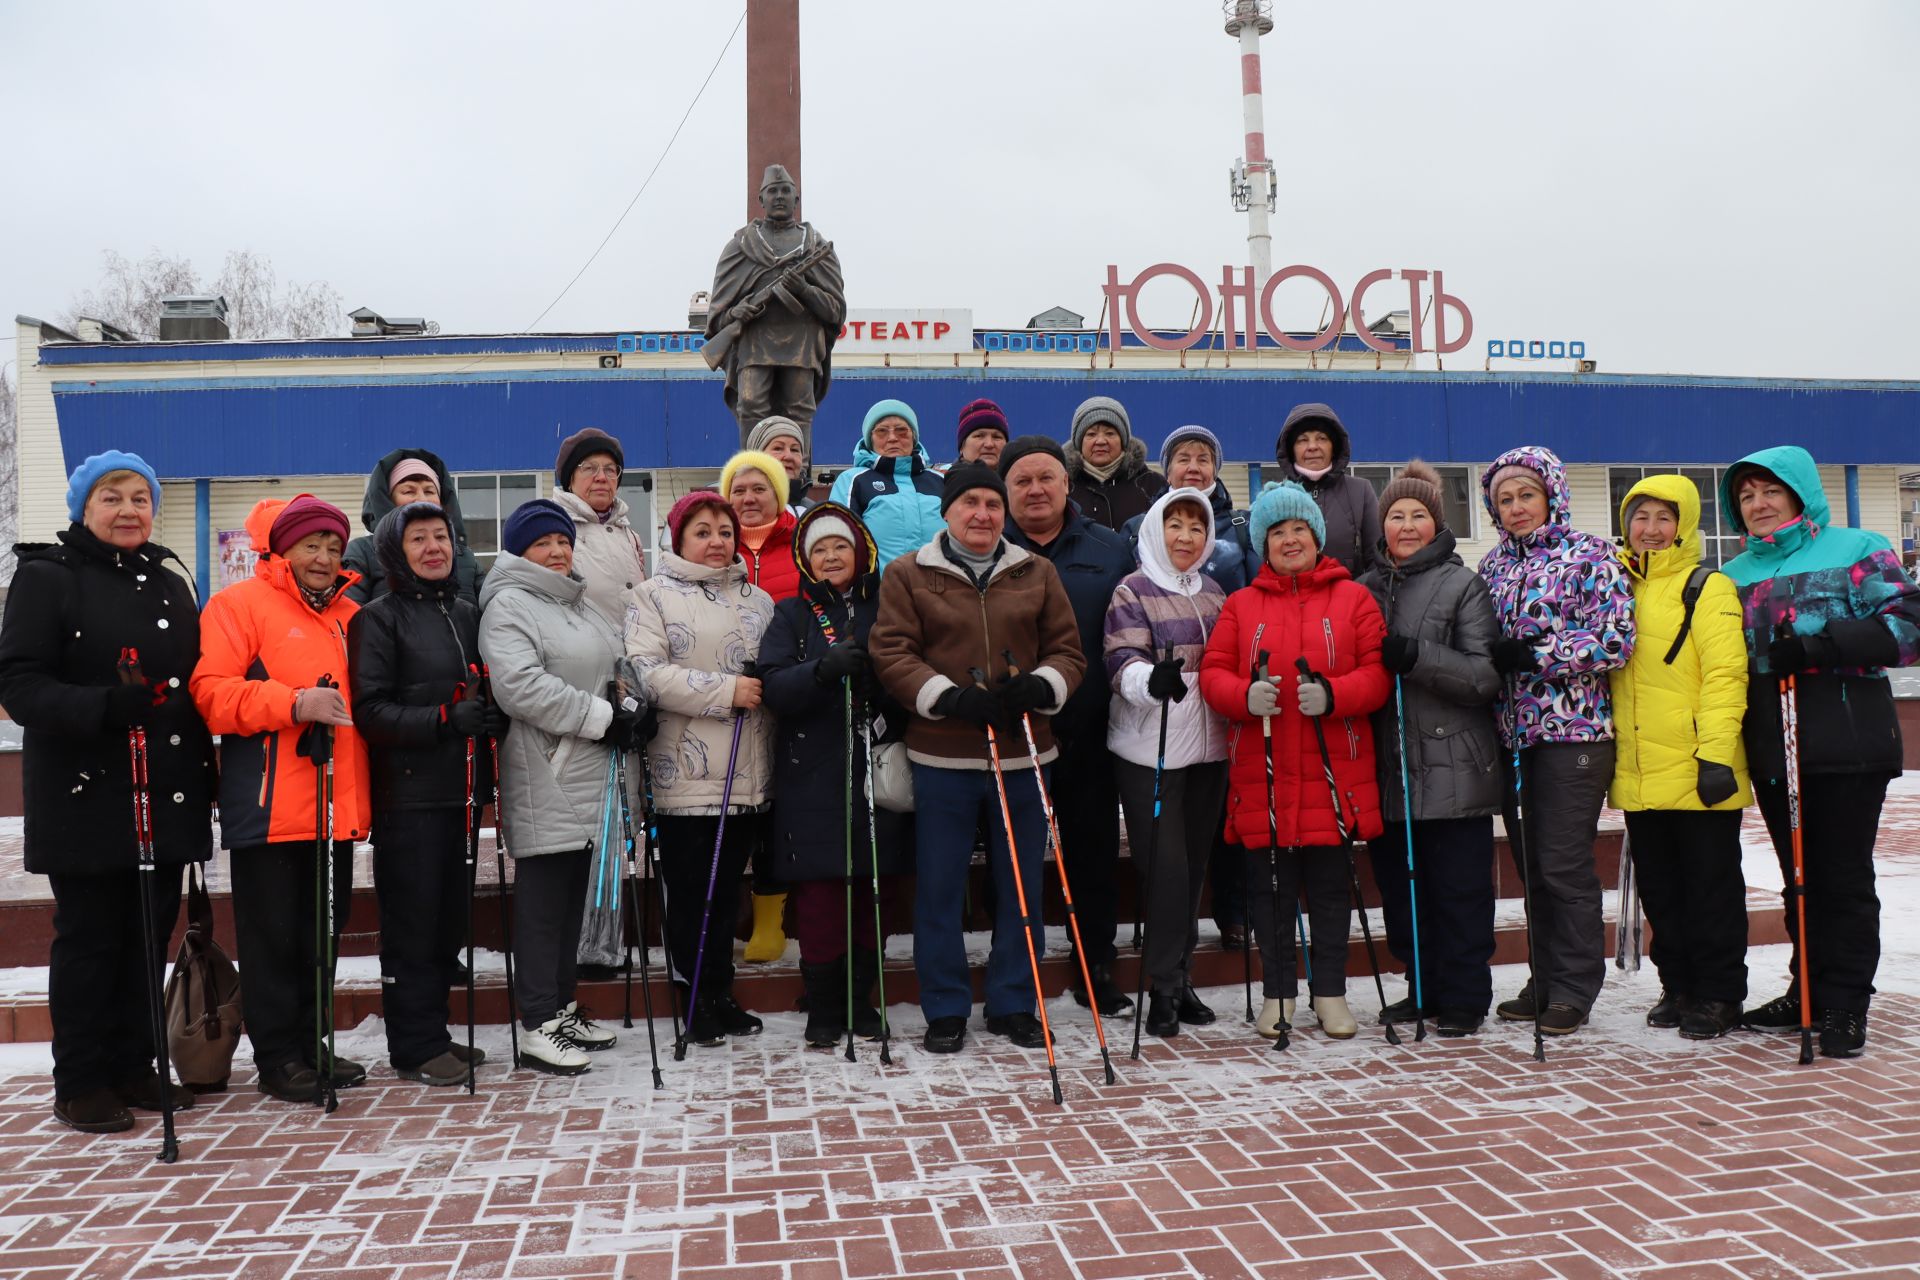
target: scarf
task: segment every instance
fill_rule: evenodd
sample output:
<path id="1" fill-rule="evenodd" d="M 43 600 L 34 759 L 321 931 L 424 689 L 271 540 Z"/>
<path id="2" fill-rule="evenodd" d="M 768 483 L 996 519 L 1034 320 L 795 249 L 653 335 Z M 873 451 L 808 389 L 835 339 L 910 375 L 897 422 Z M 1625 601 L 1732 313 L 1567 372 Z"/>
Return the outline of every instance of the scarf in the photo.
<path id="1" fill-rule="evenodd" d="M 1111 463 L 1103 465 L 1092 464 L 1083 453 L 1080 460 L 1083 470 L 1096 481 L 1106 484 L 1114 475 L 1126 459 L 1126 452 L 1123 448 L 1122 453 Z"/>
<path id="2" fill-rule="evenodd" d="M 1294 469 L 1297 475 L 1307 480 L 1317 482 L 1325 478 L 1333 470 L 1332 465 L 1317 470 L 1306 468 L 1294 463 Z"/>

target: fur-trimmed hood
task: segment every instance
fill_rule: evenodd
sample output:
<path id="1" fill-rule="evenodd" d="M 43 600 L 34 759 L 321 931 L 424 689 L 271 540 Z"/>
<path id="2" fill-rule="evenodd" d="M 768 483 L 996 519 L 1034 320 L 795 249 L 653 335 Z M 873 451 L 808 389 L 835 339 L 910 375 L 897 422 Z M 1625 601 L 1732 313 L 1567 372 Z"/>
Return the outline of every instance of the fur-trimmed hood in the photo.
<path id="1" fill-rule="evenodd" d="M 1107 483 L 1131 479 L 1148 470 L 1146 443 L 1138 436 L 1133 435 L 1116 471 Z M 1086 470 L 1079 451 L 1075 445 L 1068 443 L 1063 447 L 1069 479 L 1092 478 Z"/>

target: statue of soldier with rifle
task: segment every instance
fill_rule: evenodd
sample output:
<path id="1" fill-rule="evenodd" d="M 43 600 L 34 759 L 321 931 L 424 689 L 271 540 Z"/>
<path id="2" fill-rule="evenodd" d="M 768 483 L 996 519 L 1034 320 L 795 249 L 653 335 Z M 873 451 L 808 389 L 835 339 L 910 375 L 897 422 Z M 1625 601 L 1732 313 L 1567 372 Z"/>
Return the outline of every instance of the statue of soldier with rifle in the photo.
<path id="1" fill-rule="evenodd" d="M 829 385 L 831 349 L 847 316 L 843 278 L 833 246 L 808 224 L 797 219 L 799 192 L 784 165 L 767 166 L 758 195 L 765 217 L 751 221 L 734 234 L 718 258 L 703 353 L 709 368 L 725 368 L 725 399 L 739 421 L 741 443 L 763 418 L 777 414 L 791 418 L 806 433 L 809 457 L 811 420 Z"/>

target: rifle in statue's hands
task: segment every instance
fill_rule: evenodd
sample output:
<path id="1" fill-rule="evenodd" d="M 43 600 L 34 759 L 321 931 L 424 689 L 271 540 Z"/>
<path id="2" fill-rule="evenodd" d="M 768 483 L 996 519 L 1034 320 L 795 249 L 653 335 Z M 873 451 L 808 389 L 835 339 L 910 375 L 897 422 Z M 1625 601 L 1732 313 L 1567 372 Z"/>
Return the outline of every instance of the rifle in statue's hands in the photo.
<path id="1" fill-rule="evenodd" d="M 758 318 L 782 289 L 791 284 L 798 284 L 806 271 L 823 260 L 833 252 L 832 242 L 823 240 L 819 245 L 784 269 L 774 280 L 730 310 L 726 323 L 708 339 L 700 352 L 709 368 L 713 369 L 721 366 L 747 323 Z"/>

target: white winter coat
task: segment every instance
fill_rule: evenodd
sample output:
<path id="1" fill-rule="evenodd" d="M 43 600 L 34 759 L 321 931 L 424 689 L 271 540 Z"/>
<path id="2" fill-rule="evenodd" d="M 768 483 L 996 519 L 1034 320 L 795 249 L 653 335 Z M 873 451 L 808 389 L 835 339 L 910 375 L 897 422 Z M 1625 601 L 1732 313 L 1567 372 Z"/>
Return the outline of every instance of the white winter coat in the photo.
<path id="1" fill-rule="evenodd" d="M 584 500 L 563 489 L 552 498 L 574 518 L 575 526 L 573 571 L 586 581 L 586 600 L 618 630 L 623 627 L 631 591 L 646 577 L 643 542 L 629 522 L 629 505 L 617 497 L 604 523 Z"/>

